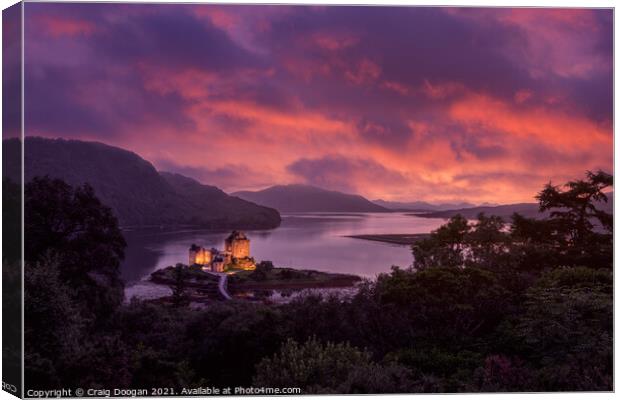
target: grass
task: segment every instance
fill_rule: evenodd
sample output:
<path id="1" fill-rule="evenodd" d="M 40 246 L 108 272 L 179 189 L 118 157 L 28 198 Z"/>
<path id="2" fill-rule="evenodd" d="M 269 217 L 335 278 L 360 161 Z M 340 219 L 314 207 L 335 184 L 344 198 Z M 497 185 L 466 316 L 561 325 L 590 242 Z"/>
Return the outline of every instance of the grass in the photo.
<path id="1" fill-rule="evenodd" d="M 229 285 L 239 288 L 256 289 L 300 288 L 325 287 L 350 287 L 362 279 L 357 276 L 345 274 L 324 272 L 312 270 L 302 270 L 290 268 L 279 268 L 275 267 L 269 270 L 239 270 L 228 276 Z M 199 266 L 184 267 L 188 285 L 194 287 L 206 287 L 215 284 L 219 278 L 203 271 Z M 151 278 L 154 282 L 162 284 L 174 284 L 176 278 L 174 268 L 171 266 L 151 273 Z"/>
<path id="2" fill-rule="evenodd" d="M 197 282 L 216 281 L 219 279 L 214 276 L 203 271 L 200 266 L 191 266 L 187 267 L 184 267 L 184 272 L 186 277 L 188 281 L 193 282 Z M 158 270 L 152 273 L 151 275 L 154 280 L 165 281 L 176 281 L 175 271 L 175 267 L 170 266 L 163 269 Z"/>
<path id="3" fill-rule="evenodd" d="M 231 276 L 228 281 L 232 284 L 262 284 L 266 285 L 273 284 L 286 284 L 290 283 L 301 284 L 324 284 L 339 281 L 358 281 L 359 277 L 351 275 L 323 272 L 312 270 L 302 270 L 290 268 L 275 268 L 268 271 L 241 271 Z"/>

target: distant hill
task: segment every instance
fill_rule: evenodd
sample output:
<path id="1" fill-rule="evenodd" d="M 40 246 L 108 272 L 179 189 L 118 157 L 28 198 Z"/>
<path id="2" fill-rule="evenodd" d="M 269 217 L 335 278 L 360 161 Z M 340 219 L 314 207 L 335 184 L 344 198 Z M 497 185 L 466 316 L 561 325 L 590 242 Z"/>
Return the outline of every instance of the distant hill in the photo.
<path id="1" fill-rule="evenodd" d="M 306 185 L 292 184 L 294 185 L 281 185 L 275 186 L 259 191 L 243 191 L 232 193 L 231 195 L 269 207 L 274 208 L 281 212 L 388 212 L 389 210 L 374 203 L 361 196 L 332 191 Z"/>
<path id="2" fill-rule="evenodd" d="M 374 203 L 385 208 L 392 210 L 428 211 L 437 211 L 459 209 L 472 208 L 477 206 L 474 204 L 465 202 L 459 203 L 450 203 L 434 204 L 422 201 L 404 202 L 388 201 L 380 199 L 378 199 L 371 201 Z M 491 206 L 491 204 L 483 204 L 487 205 Z"/>
<path id="3" fill-rule="evenodd" d="M 280 224 L 280 218 L 279 213 L 275 209 L 257 205 L 254 203 L 227 194 L 215 186 L 204 185 L 197 181 L 179 174 L 160 171 L 160 175 L 174 188 L 176 192 L 182 194 L 192 207 L 199 209 L 204 209 L 202 212 L 214 220 L 224 218 L 223 224 L 234 227 L 255 226 L 259 227 L 265 225 L 265 221 L 269 221 L 276 226 Z M 205 199 L 209 199 L 209 207 L 204 207 L 205 203 Z"/>
<path id="4" fill-rule="evenodd" d="M 159 173 L 152 164 L 130 151 L 96 142 L 32 137 L 25 137 L 25 179 L 29 182 L 34 176 L 47 176 L 60 178 L 73 185 L 89 183 L 102 202 L 112 208 L 122 226 L 162 226 L 187 225 L 210 228 L 262 229 L 277 227 L 281 220 L 277 211 L 229 196 L 218 188 L 201 184 L 189 178 L 174 174 Z M 8 157 L 2 160 L 5 175 L 15 180 L 19 175 L 19 157 Z M 17 139 L 3 140 L 3 146 L 8 149 L 4 154 L 19 154 Z"/>
<path id="5" fill-rule="evenodd" d="M 492 215 L 501 216 L 504 220 L 509 221 L 512 214 L 516 212 L 528 218 L 545 218 L 549 216 L 549 212 L 539 212 L 539 203 L 517 203 L 513 204 L 494 206 L 486 206 L 448 210 L 430 212 L 416 213 L 415 215 L 420 217 L 435 218 L 450 218 L 456 214 L 460 214 L 466 218 L 471 219 L 475 219 L 479 213 L 483 213 L 488 216 Z M 602 202 L 597 206 L 601 209 L 611 213 L 613 209 L 613 192 L 607 193 L 608 199 L 607 203 Z"/>
<path id="6" fill-rule="evenodd" d="M 511 215 L 516 212 L 524 216 L 531 218 L 542 218 L 548 216 L 548 213 L 540 213 L 538 210 L 538 203 L 518 203 L 508 205 L 475 207 L 419 213 L 414 214 L 419 217 L 436 218 L 450 218 L 455 215 L 459 214 L 468 219 L 475 219 L 479 213 L 483 213 L 488 216 L 493 215 L 499 216 L 509 221 Z"/>

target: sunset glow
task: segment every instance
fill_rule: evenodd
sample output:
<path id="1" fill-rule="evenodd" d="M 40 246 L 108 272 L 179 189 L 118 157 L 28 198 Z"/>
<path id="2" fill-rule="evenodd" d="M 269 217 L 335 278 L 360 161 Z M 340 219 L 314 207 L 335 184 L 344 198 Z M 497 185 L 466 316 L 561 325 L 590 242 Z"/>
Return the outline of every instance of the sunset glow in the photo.
<path id="1" fill-rule="evenodd" d="M 410 201 L 496 203 L 529 202 L 547 181 L 561 183 L 598 168 L 613 173 L 612 10 L 566 9 L 256 6 L 30 3 L 25 8 L 25 135 L 94 140 L 132 150 L 162 170 L 177 172 L 229 191 L 260 189 L 277 184 L 303 183 L 362 195 L 370 199 Z"/>

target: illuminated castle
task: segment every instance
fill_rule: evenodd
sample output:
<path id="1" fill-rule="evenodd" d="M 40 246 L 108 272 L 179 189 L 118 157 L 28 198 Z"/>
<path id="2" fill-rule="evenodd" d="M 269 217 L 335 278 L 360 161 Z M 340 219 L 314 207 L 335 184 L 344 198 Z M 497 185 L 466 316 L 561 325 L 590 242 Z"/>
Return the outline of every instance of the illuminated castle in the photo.
<path id="1" fill-rule="evenodd" d="M 254 261 L 250 256 L 250 241 L 243 232 L 237 231 L 233 231 L 225 240 L 223 252 L 214 248 L 208 249 L 192 244 L 189 250 L 189 265 L 200 265 L 204 271 L 221 272 L 237 269 L 248 270 L 256 269 Z"/>
<path id="2" fill-rule="evenodd" d="M 225 240 L 225 252 L 230 253 L 233 259 L 235 258 L 239 259 L 248 258 L 250 257 L 250 242 L 243 232 L 237 231 L 233 231 Z"/>

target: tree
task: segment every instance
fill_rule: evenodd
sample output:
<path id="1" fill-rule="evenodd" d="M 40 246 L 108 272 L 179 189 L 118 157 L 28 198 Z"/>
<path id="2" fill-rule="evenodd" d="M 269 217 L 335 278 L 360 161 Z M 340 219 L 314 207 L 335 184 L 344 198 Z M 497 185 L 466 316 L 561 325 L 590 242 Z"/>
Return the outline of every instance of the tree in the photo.
<path id="1" fill-rule="evenodd" d="M 269 274 L 273 269 L 274 267 L 272 262 L 270 261 L 262 261 L 256 265 L 256 269 L 252 272 L 251 277 L 251 278 L 255 280 L 260 281 L 266 280 Z"/>
<path id="2" fill-rule="evenodd" d="M 525 312 L 520 316 L 516 326 L 517 334 L 525 344 L 529 358 L 538 368 L 538 386 L 532 390 L 611 390 L 613 378 L 613 274 L 606 270 L 581 267 L 568 267 L 555 269 L 544 274 L 534 286 L 528 291 Z"/>
<path id="3" fill-rule="evenodd" d="M 474 372 L 482 362 L 483 355 L 471 350 L 444 349 L 431 344 L 422 346 L 414 342 L 412 346 L 400 349 L 387 355 L 386 359 L 395 361 L 400 365 L 406 366 L 418 380 L 423 379 L 428 382 L 419 389 L 426 392 L 452 392 L 467 391 L 467 384 L 473 377 Z"/>
<path id="4" fill-rule="evenodd" d="M 385 305 L 393 304 L 408 322 L 410 330 L 410 342 L 429 341 L 440 345 L 457 346 L 461 343 L 466 343 L 479 340 L 494 329 L 503 317 L 507 309 L 510 298 L 506 290 L 499 283 L 495 272 L 484 269 L 471 267 L 464 268 L 442 267 L 434 267 L 419 271 L 411 271 L 396 269 L 389 275 L 380 275 L 377 281 L 376 290 L 379 301 Z"/>
<path id="5" fill-rule="evenodd" d="M 511 218 L 511 223 L 509 231 L 511 240 L 515 241 L 521 244 L 546 244 L 551 245 L 560 243 L 563 238 L 558 235 L 558 229 L 556 221 L 545 219 L 528 218 L 514 212 Z"/>
<path id="6" fill-rule="evenodd" d="M 414 379 L 410 371 L 405 367 L 396 363 L 380 364 L 373 362 L 356 366 L 348 375 L 346 380 L 340 386 L 337 392 L 347 394 L 360 394 L 413 393 L 427 391 L 426 383 L 424 379 Z"/>
<path id="7" fill-rule="evenodd" d="M 520 358 L 494 354 L 487 357 L 484 361 L 484 367 L 477 368 L 476 372 L 478 383 L 472 390 L 486 392 L 500 392 L 507 391 L 511 392 L 528 391 L 532 391 L 533 385 L 532 371 L 525 364 Z"/>
<path id="8" fill-rule="evenodd" d="M 471 228 L 465 218 L 459 214 L 450 219 L 448 223 L 444 225 L 432 232 L 429 238 L 418 241 L 412 245 L 412 250 L 414 257 L 414 266 L 418 269 L 422 269 L 433 266 L 462 267 L 465 261 L 463 251 L 465 248 L 465 239 Z"/>
<path id="9" fill-rule="evenodd" d="M 499 216 L 487 216 L 483 213 L 480 213 L 476 222 L 470 224 L 464 217 L 459 214 L 451 218 L 449 222 L 431 233 L 430 237 L 419 241 L 413 244 L 412 249 L 414 257 L 414 267 L 419 270 L 430 267 L 464 267 L 468 265 L 487 268 L 497 267 L 506 256 L 507 235 L 504 231 L 505 225 L 504 221 Z"/>
<path id="10" fill-rule="evenodd" d="M 41 388 L 56 388 L 78 382 L 92 364 L 84 360 L 95 354 L 88 349 L 104 349 L 91 343 L 96 340 L 106 341 L 106 337 L 98 337 L 109 323 L 111 317 L 123 301 L 123 285 L 119 276 L 119 265 L 124 253 L 125 243 L 117 222 L 110 209 L 101 204 L 90 187 L 85 185 L 74 188 L 60 180 L 44 177 L 34 179 L 25 186 L 25 310 L 26 376 L 30 386 Z"/>
<path id="11" fill-rule="evenodd" d="M 192 368 L 199 372 L 200 377 L 207 379 L 213 384 L 224 386 L 232 386 L 236 385 L 251 386 L 256 365 L 264 358 L 276 352 L 283 341 L 282 330 L 285 323 L 277 307 L 270 307 L 259 304 L 228 302 L 221 302 L 209 306 L 204 312 L 198 313 L 194 312 L 193 318 L 186 331 L 186 355 Z"/>
<path id="12" fill-rule="evenodd" d="M 91 319 L 100 319 L 110 315 L 123 301 L 123 284 L 120 278 L 119 270 L 120 262 L 124 256 L 125 241 L 118 226 L 118 222 L 111 209 L 101 204 L 91 187 L 87 184 L 73 188 L 62 180 L 45 177 L 36 177 L 25 186 L 25 252 L 24 256 L 29 268 L 37 268 L 38 262 L 51 256 L 58 260 L 59 279 L 67 284 L 70 296 L 81 305 L 80 312 Z"/>
<path id="13" fill-rule="evenodd" d="M 3 260 L 9 263 L 14 263 L 21 260 L 21 193 L 20 186 L 7 178 L 3 178 L 2 201 L 2 221 L 3 237 L 2 235 L 3 250 L 2 254 Z"/>
<path id="14" fill-rule="evenodd" d="M 25 299 L 25 329 L 24 333 L 26 362 L 25 367 L 26 379 L 29 386 L 40 389 L 47 388 L 56 388 L 63 383 L 64 371 L 67 365 L 73 362 L 81 342 L 83 322 L 79 316 L 78 309 L 68 294 L 72 291 L 59 278 L 58 260 L 53 258 L 39 261 L 37 266 L 27 266 L 24 273 Z"/>
<path id="15" fill-rule="evenodd" d="M 562 249 L 566 249 L 566 241 L 564 235 L 559 233 L 558 224 L 556 220 L 528 218 L 514 212 L 509 230 L 509 238 L 510 242 L 508 249 L 511 262 L 511 266 L 514 271 L 520 271 L 538 275 L 540 272 L 550 268 L 554 268 L 565 263 L 565 258 L 562 254 Z"/>
<path id="16" fill-rule="evenodd" d="M 507 235 L 504 230 L 505 224 L 502 218 L 498 216 L 487 216 L 483 213 L 479 213 L 477 221 L 473 225 L 471 231 L 466 235 L 465 240 L 468 253 L 467 260 L 468 264 L 485 268 L 495 268 L 500 266 L 505 259 L 508 239 Z"/>
<path id="17" fill-rule="evenodd" d="M 613 176 L 599 170 L 596 174 L 588 171 L 585 180 L 570 181 L 561 187 L 555 186 L 550 183 L 537 195 L 541 211 L 551 211 L 549 220 L 555 232 L 554 236 L 557 240 L 555 244 L 557 253 L 562 255 L 562 265 L 581 265 L 611 268 L 613 249 L 612 242 L 613 216 L 600 207 L 609 200 L 603 190 L 613 185 Z"/>
<path id="18" fill-rule="evenodd" d="M 21 229 L 22 214 L 21 205 L 21 189 L 19 185 L 4 177 L 2 193 L 2 231 L 2 309 L 5 321 L 20 321 L 22 313 L 22 290 Z M 2 358 L 5 372 L 4 380 L 13 383 L 21 381 L 21 375 L 22 355 L 21 349 L 22 331 L 19 323 L 6 323 L 2 325 L 3 345 Z"/>
<path id="19" fill-rule="evenodd" d="M 268 273 L 271 272 L 274 268 L 272 261 L 262 261 L 256 265 L 256 270 L 260 270 L 266 272 L 264 273 Z"/>
<path id="20" fill-rule="evenodd" d="M 187 292 L 187 273 L 186 268 L 183 264 L 179 263 L 173 268 L 173 275 L 174 283 L 171 287 L 172 291 L 172 301 L 174 307 L 180 307 L 189 304 L 189 298 Z"/>
<path id="21" fill-rule="evenodd" d="M 506 233 L 506 225 L 500 217 L 479 214 L 476 222 L 470 224 L 460 215 L 453 216 L 449 222 L 431 233 L 429 238 L 416 242 L 412 247 L 415 268 L 419 270 L 430 267 L 461 267 L 470 266 L 536 273 L 544 269 L 561 265 L 581 265 L 601 267 L 610 267 L 612 258 L 612 215 L 600 207 L 609 199 L 603 191 L 614 183 L 612 176 L 601 171 L 595 173 L 587 172 L 587 180 L 571 181 L 564 185 L 565 189 L 549 184 L 537 195 L 541 211 L 550 211 L 550 218 L 542 220 L 524 217 L 518 214 L 513 214 L 510 229 Z"/>
<path id="22" fill-rule="evenodd" d="M 613 228 L 613 218 L 611 214 L 597 208 L 597 203 L 609 201 L 603 190 L 613 185 L 613 176 L 600 170 L 595 173 L 587 171 L 585 180 L 570 181 L 564 185 L 564 190 L 560 187 L 548 183 L 545 187 L 536 197 L 540 203 L 540 211 L 551 210 L 551 218 L 562 222 L 564 228 L 570 239 L 570 243 L 575 246 L 579 246 L 585 244 L 592 232 L 594 226 L 592 222 L 596 219 L 606 231 L 611 232 Z"/>
<path id="23" fill-rule="evenodd" d="M 278 353 L 261 361 L 257 366 L 257 370 L 254 382 L 254 386 L 277 387 L 301 387 L 304 393 L 338 393 L 338 388 L 345 382 L 356 367 L 370 365 L 370 354 L 347 344 L 321 343 L 315 338 L 311 338 L 302 344 L 290 339 L 285 342 Z"/>

